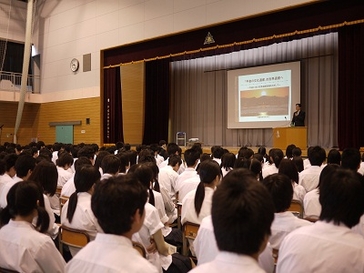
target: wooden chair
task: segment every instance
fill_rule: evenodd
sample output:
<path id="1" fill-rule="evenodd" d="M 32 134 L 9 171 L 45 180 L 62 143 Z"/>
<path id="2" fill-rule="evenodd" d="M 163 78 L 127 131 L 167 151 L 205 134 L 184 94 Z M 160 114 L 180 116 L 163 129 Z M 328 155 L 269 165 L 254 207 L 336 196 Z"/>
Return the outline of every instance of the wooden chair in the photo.
<path id="1" fill-rule="evenodd" d="M 279 249 L 272 249 L 272 255 L 274 264 L 274 268 L 273 273 L 277 272 L 276 271 L 276 269 L 279 253 Z"/>
<path id="2" fill-rule="evenodd" d="M 182 230 L 181 229 L 181 216 L 182 204 L 183 203 L 179 202 L 176 204 L 177 208 L 177 225 L 178 229 Z"/>
<path id="3" fill-rule="evenodd" d="M 14 270 L 8 269 L 1 267 L 0 268 L 0 273 L 19 273 L 19 272 Z"/>
<path id="4" fill-rule="evenodd" d="M 318 217 L 304 217 L 304 220 L 310 221 L 310 222 L 314 223 L 319 220 Z"/>
<path id="5" fill-rule="evenodd" d="M 141 243 L 133 241 L 132 242 L 133 248 L 137 250 L 140 254 L 142 257 L 146 258 L 146 251 L 144 247 Z"/>
<path id="6" fill-rule="evenodd" d="M 58 196 L 56 197 L 60 197 L 61 196 L 61 192 L 62 188 L 63 187 L 57 186 L 56 193 L 54 193 Z"/>
<path id="7" fill-rule="evenodd" d="M 194 223 L 188 222 L 186 222 L 183 226 L 183 238 L 182 253 L 184 256 L 188 256 L 189 250 L 189 244 L 188 240 L 192 240 L 192 241 L 196 238 L 199 227 L 199 225 Z"/>
<path id="8" fill-rule="evenodd" d="M 304 210 L 302 203 L 298 200 L 293 200 L 292 199 L 291 204 L 288 210 L 289 211 L 290 211 L 297 217 L 302 219 L 303 218 Z"/>
<path id="9" fill-rule="evenodd" d="M 75 229 L 68 227 L 64 225 L 61 225 L 59 229 L 59 249 L 62 255 L 63 255 L 63 245 L 71 246 L 72 247 L 81 248 L 85 246 L 90 240 L 89 234 L 87 232 L 83 230 Z"/>
<path id="10" fill-rule="evenodd" d="M 67 201 L 69 198 L 69 197 L 62 195 L 59 197 L 60 209 L 60 215 L 62 211 L 62 209 L 64 205 Z"/>

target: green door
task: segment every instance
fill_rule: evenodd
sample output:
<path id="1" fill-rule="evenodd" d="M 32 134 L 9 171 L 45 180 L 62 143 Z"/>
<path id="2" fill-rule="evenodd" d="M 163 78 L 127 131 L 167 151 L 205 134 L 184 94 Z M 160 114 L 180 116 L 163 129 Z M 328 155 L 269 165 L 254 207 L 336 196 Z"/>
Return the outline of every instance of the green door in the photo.
<path id="1" fill-rule="evenodd" d="M 61 126 L 56 126 L 56 142 L 58 142 L 68 144 L 73 144 L 73 125 L 63 125 Z"/>

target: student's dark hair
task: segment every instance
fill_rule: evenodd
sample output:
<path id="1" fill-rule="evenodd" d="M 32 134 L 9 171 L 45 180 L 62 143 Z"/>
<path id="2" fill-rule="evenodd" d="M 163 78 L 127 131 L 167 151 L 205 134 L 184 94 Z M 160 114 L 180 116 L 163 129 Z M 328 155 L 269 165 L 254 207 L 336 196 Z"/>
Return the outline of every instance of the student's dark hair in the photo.
<path id="1" fill-rule="evenodd" d="M 146 162 L 142 164 L 144 164 L 152 170 L 153 176 L 152 181 L 151 179 L 152 185 L 152 189 L 158 192 L 160 192 L 160 185 L 158 179 L 159 169 L 157 165 L 155 163 L 151 162 Z"/>
<path id="2" fill-rule="evenodd" d="M 56 161 L 56 165 L 60 167 L 65 167 L 67 163 L 70 166 L 72 166 L 73 162 L 73 157 L 67 152 L 62 152 Z"/>
<path id="3" fill-rule="evenodd" d="M 241 169 L 237 169 L 229 172 L 223 179 L 213 196 L 212 207 L 211 211 L 215 237 L 219 250 L 241 254 L 250 255 L 258 253 L 265 237 L 271 234 L 270 226 L 274 218 L 274 204 L 271 196 L 267 190 L 261 183 L 257 182 L 255 177 L 249 170 Z"/>
<path id="4" fill-rule="evenodd" d="M 253 156 L 253 158 L 258 160 L 259 162 L 264 163 L 264 156 L 259 153 L 255 153 Z"/>
<path id="5" fill-rule="evenodd" d="M 284 174 L 289 177 L 290 180 L 293 181 L 298 184 L 299 180 L 299 175 L 297 167 L 293 161 L 294 160 L 286 159 L 282 159 L 281 164 L 280 162 L 278 173 L 283 174 Z"/>
<path id="6" fill-rule="evenodd" d="M 301 156 L 302 155 L 302 151 L 299 147 L 295 147 L 292 151 L 293 158 L 294 157 Z"/>
<path id="7" fill-rule="evenodd" d="M 281 149 L 277 148 L 272 148 L 269 153 L 270 157 L 271 157 L 273 162 L 278 169 L 279 167 L 279 165 L 281 161 L 284 157 L 283 151 Z"/>
<path id="8" fill-rule="evenodd" d="M 298 173 L 299 172 L 300 172 L 304 170 L 304 165 L 303 160 L 301 156 L 294 156 L 292 160 L 292 162 L 296 165 Z"/>
<path id="9" fill-rule="evenodd" d="M 279 174 L 273 174 L 268 176 L 263 180 L 263 184 L 268 190 L 272 196 L 275 207 L 275 211 L 277 213 L 286 211 L 290 206 L 293 197 L 293 193 L 294 193 L 290 178 L 287 175 L 278 173 Z"/>
<path id="10" fill-rule="evenodd" d="M 261 146 L 259 147 L 257 152 L 262 155 L 265 156 L 266 154 L 266 147 L 265 146 Z"/>
<path id="11" fill-rule="evenodd" d="M 223 168 L 227 171 L 230 169 L 228 168 L 233 168 L 235 163 L 236 159 L 235 155 L 232 153 L 226 153 L 222 156 L 221 161 L 221 168 Z"/>
<path id="12" fill-rule="evenodd" d="M 6 155 L 4 159 L 5 163 L 5 170 L 6 172 L 10 171 L 11 168 L 14 167 L 16 162 L 18 158 L 18 155 L 14 154 L 16 153 L 13 153 Z"/>
<path id="13" fill-rule="evenodd" d="M 107 173 L 111 174 L 115 174 L 119 171 L 120 165 L 120 159 L 116 156 L 112 154 L 108 154 L 110 155 L 107 155 L 102 159 L 101 166 L 102 169 L 104 174 Z"/>
<path id="14" fill-rule="evenodd" d="M 192 167 L 200 157 L 200 152 L 196 150 L 191 148 L 192 149 L 187 149 L 184 153 L 184 158 L 187 165 L 187 167 Z"/>
<path id="15" fill-rule="evenodd" d="M 210 184 L 215 180 L 217 176 L 221 177 L 221 170 L 217 162 L 213 160 L 209 159 L 211 160 L 206 160 L 201 163 L 199 167 L 199 170 L 200 182 L 197 187 L 194 202 L 195 209 L 197 216 L 199 216 L 205 196 L 205 184 Z"/>
<path id="16" fill-rule="evenodd" d="M 37 149 L 39 150 L 43 149 L 41 148 L 46 146 L 45 145 L 44 141 L 38 141 L 36 144 Z"/>
<path id="17" fill-rule="evenodd" d="M 131 166 L 135 165 L 137 161 L 137 157 L 138 155 L 137 151 L 133 150 L 127 150 L 126 152 L 128 156 L 130 164 L 130 166 Z"/>
<path id="18" fill-rule="evenodd" d="M 92 160 L 93 159 L 94 159 L 95 152 L 93 147 L 90 145 L 86 145 L 88 146 L 85 146 L 78 150 L 77 155 L 78 158 L 82 156 L 84 156 Z"/>
<path id="19" fill-rule="evenodd" d="M 53 163 L 46 160 L 43 160 L 37 164 L 30 176 L 29 179 L 30 180 L 37 182 L 42 188 L 43 189 L 43 193 L 52 196 L 56 193 L 57 187 L 58 174 L 56 166 Z"/>
<path id="20" fill-rule="evenodd" d="M 25 182 L 19 182 L 12 186 L 9 191 L 7 195 L 7 205 L 1 212 L 1 220 L 0 227 L 8 223 L 10 219 L 13 219 L 17 216 L 29 216 L 35 208 L 38 213 L 36 228 L 41 232 L 47 231 L 49 224 L 49 217 L 43 206 L 38 206 L 37 201 L 42 200 L 44 204 L 42 190 L 39 185 L 35 182 L 29 180 Z"/>
<path id="21" fill-rule="evenodd" d="M 182 163 L 181 157 L 178 155 L 172 154 L 174 155 L 170 155 L 169 159 L 168 164 L 169 165 L 173 167 L 177 165 L 175 164 L 177 164 L 181 165 Z"/>
<path id="22" fill-rule="evenodd" d="M 288 158 L 292 158 L 293 156 L 293 149 L 297 147 L 295 146 L 297 145 L 291 144 L 287 146 L 286 149 L 286 157 Z"/>
<path id="23" fill-rule="evenodd" d="M 39 156 L 43 156 L 45 158 L 49 161 L 51 162 L 52 160 L 52 156 L 53 158 L 52 152 L 47 148 L 43 148 L 39 150 Z"/>
<path id="24" fill-rule="evenodd" d="M 152 162 L 156 163 L 156 159 L 154 153 L 151 149 L 147 148 L 142 150 L 141 151 L 139 154 L 138 163 L 151 162 Z"/>
<path id="25" fill-rule="evenodd" d="M 341 163 L 341 154 L 339 150 L 335 149 L 331 149 L 328 154 L 327 157 L 327 164 L 336 164 L 340 165 Z"/>
<path id="26" fill-rule="evenodd" d="M 327 164 L 322 170 L 320 173 L 319 180 L 319 182 L 316 188 L 319 190 L 322 183 L 327 176 L 331 175 L 331 173 L 335 172 L 339 167 L 340 169 L 340 165 L 336 164 Z"/>
<path id="27" fill-rule="evenodd" d="M 131 230 L 132 226 L 133 218 L 138 209 L 141 216 L 144 212 L 144 208 L 147 198 L 147 193 L 145 189 L 136 178 L 137 177 L 128 174 L 109 178 L 108 180 L 104 180 L 96 184 L 91 200 L 91 207 L 93 212 L 97 219 L 99 224 L 105 233 L 109 234 L 122 235 Z"/>
<path id="28" fill-rule="evenodd" d="M 92 167 L 92 162 L 89 160 L 91 159 L 83 156 L 78 158 L 77 159 L 75 162 L 75 171 L 76 171 L 86 165 L 91 165 Z"/>
<path id="29" fill-rule="evenodd" d="M 35 167 L 35 160 L 32 156 L 23 154 L 21 155 L 19 155 L 15 163 L 14 167 L 16 171 L 18 177 L 23 178 L 23 177 L 27 176 L 29 170 L 32 171 Z"/>
<path id="30" fill-rule="evenodd" d="M 169 156 L 173 154 L 177 154 L 175 153 L 179 151 L 179 146 L 175 143 L 168 143 L 167 148 L 167 152 Z"/>
<path id="31" fill-rule="evenodd" d="M 151 183 L 153 180 L 153 173 L 152 169 L 145 164 L 137 164 L 135 165 L 134 165 L 129 169 L 128 174 L 133 175 L 137 178 L 136 179 L 140 181 L 144 188 L 148 191 L 149 195 L 149 203 L 153 205 L 154 207 L 155 203 L 155 200 L 153 191 L 151 187 Z"/>
<path id="32" fill-rule="evenodd" d="M 123 151 L 121 152 L 120 152 L 116 155 L 120 160 L 120 166 L 119 171 L 122 173 L 126 173 L 126 167 L 129 166 L 129 157 L 127 153 L 128 152 Z"/>
<path id="33" fill-rule="evenodd" d="M 322 207 L 321 213 L 319 219 L 328 222 L 333 222 L 337 225 L 344 223 L 347 227 L 351 228 L 359 223 L 359 219 L 363 215 L 364 209 L 364 187 L 363 176 L 351 170 L 339 168 L 325 177 L 321 183 L 320 190 L 319 200 Z"/>
<path id="34" fill-rule="evenodd" d="M 221 159 L 221 157 L 222 157 L 224 153 L 224 149 L 220 146 L 215 146 L 214 150 L 213 148 L 212 156 L 215 158 L 217 158 Z"/>
<path id="35" fill-rule="evenodd" d="M 194 143 L 191 148 L 198 152 L 200 155 L 203 153 L 202 144 L 200 143 Z"/>
<path id="36" fill-rule="evenodd" d="M 259 177 L 259 181 L 261 181 L 263 180 L 262 173 L 262 164 L 258 159 L 254 158 L 252 158 L 251 161 L 249 169 L 250 170 L 256 175 L 256 177 L 258 176 Z"/>
<path id="37" fill-rule="evenodd" d="M 250 168 L 251 160 L 250 158 L 240 157 L 238 157 L 235 161 L 234 165 L 234 169 L 241 168 L 249 169 Z"/>
<path id="38" fill-rule="evenodd" d="M 240 148 L 238 152 L 238 158 L 244 158 L 249 159 L 254 155 L 254 151 L 251 149 L 245 146 L 244 146 Z"/>
<path id="39" fill-rule="evenodd" d="M 309 152 L 308 155 L 309 160 L 311 165 L 314 166 L 321 166 L 324 161 L 326 158 L 326 153 L 324 149 L 322 147 L 318 146 L 314 146 Z"/>
<path id="40" fill-rule="evenodd" d="M 67 214 L 67 218 L 70 223 L 71 223 L 73 219 L 74 213 L 76 209 L 78 201 L 78 193 L 83 192 L 87 192 L 98 182 L 99 182 L 101 176 L 99 170 L 94 167 L 95 166 L 89 165 L 84 166 L 75 172 L 74 181 L 75 186 L 76 190 L 70 197 L 68 203 Z"/>
<path id="41" fill-rule="evenodd" d="M 105 151 L 101 151 L 97 154 L 96 159 L 94 165 L 96 169 L 97 167 L 97 169 L 101 168 L 101 163 L 104 157 L 108 155 L 110 155 L 110 153 L 108 151 L 104 150 Z"/>
<path id="42" fill-rule="evenodd" d="M 357 171 L 360 165 L 361 160 L 361 156 L 359 150 L 355 148 L 347 148 L 343 150 L 341 158 L 341 167 L 347 169 L 354 170 L 352 171 Z"/>

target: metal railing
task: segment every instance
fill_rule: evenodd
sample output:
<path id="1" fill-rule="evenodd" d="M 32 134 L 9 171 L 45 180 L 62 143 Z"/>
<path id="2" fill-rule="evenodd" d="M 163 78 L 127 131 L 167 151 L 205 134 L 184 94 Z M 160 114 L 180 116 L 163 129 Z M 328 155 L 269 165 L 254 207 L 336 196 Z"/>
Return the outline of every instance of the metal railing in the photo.
<path id="1" fill-rule="evenodd" d="M 21 85 L 21 78 L 22 74 L 20 73 L 8 72 L 4 71 L 0 71 L 0 91 L 20 91 Z M 28 75 L 27 80 L 27 92 L 35 93 L 39 94 L 40 92 L 40 76 L 38 75 Z"/>

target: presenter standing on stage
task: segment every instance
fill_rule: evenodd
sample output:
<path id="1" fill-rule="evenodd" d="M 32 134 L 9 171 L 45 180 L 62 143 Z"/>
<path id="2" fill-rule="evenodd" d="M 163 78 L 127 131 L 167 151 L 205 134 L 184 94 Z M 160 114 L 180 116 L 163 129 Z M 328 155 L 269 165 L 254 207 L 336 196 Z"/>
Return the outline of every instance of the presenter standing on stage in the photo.
<path id="1" fill-rule="evenodd" d="M 301 105 L 302 104 L 298 103 L 296 105 L 296 112 L 294 112 L 293 117 L 291 122 L 292 126 L 305 126 L 304 122 L 305 120 L 305 112 L 301 110 Z"/>

